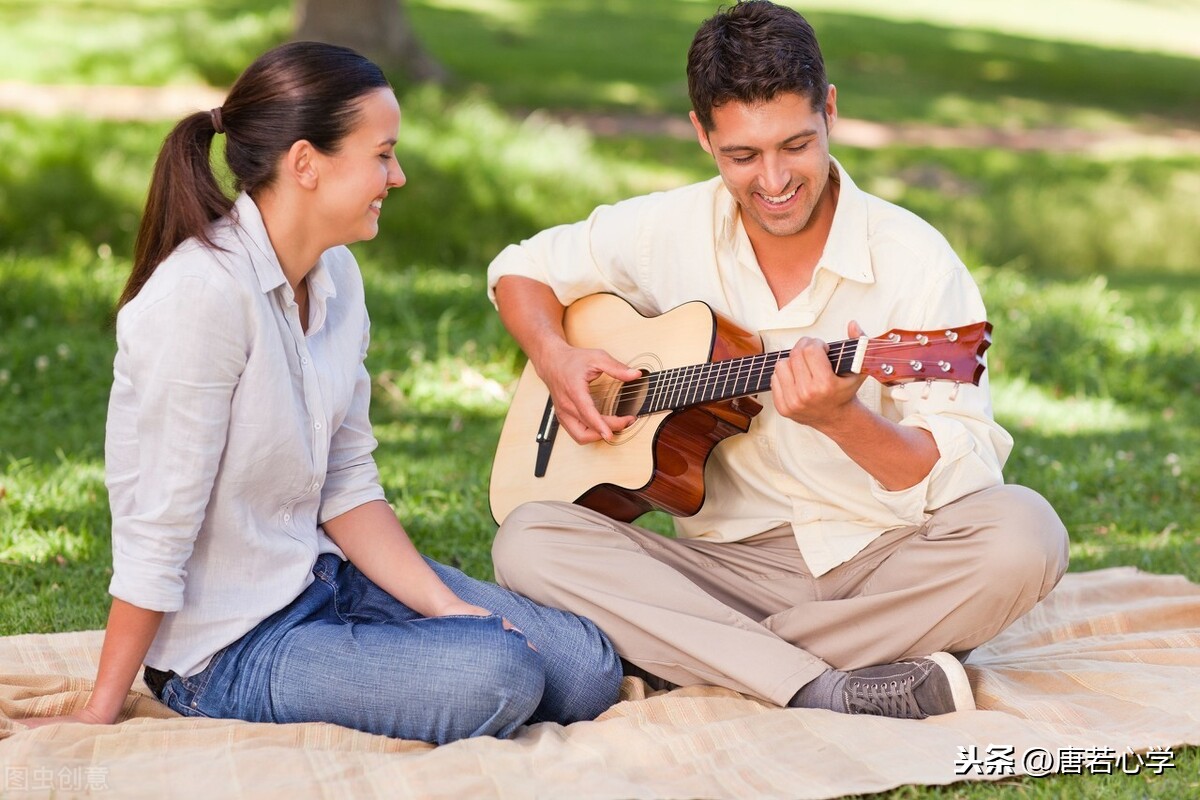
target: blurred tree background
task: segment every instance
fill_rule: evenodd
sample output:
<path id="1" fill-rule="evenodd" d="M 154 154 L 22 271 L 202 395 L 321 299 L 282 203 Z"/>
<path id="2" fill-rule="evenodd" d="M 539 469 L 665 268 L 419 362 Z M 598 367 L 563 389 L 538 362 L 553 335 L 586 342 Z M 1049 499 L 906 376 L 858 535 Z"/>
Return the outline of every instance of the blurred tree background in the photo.
<path id="1" fill-rule="evenodd" d="M 296 39 L 326 42 L 349 47 L 365 55 L 390 71 L 402 75 L 405 83 L 445 82 L 448 78 L 445 68 L 427 52 L 414 31 L 403 0 L 296 0 Z"/>

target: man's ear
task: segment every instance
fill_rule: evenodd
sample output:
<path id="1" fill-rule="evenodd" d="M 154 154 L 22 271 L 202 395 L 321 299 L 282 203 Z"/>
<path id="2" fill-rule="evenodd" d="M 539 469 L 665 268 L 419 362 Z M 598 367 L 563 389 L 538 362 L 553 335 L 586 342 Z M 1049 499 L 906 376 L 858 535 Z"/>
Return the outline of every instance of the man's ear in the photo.
<path id="1" fill-rule="evenodd" d="M 316 149 L 309 141 L 301 139 L 294 142 L 282 159 L 281 167 L 282 177 L 287 177 L 301 187 L 308 189 L 316 188 L 319 176 L 318 161 L 318 153 Z"/>
<path id="2" fill-rule="evenodd" d="M 833 126 L 836 121 L 838 116 L 836 99 L 837 94 L 836 85 L 829 84 L 825 105 L 823 110 L 827 124 L 827 133 L 831 131 Z"/>
<path id="3" fill-rule="evenodd" d="M 699 120 L 695 111 L 689 111 L 689 118 L 695 130 L 698 141 L 703 150 L 711 156 L 713 155 L 712 148 L 707 132 Z"/>

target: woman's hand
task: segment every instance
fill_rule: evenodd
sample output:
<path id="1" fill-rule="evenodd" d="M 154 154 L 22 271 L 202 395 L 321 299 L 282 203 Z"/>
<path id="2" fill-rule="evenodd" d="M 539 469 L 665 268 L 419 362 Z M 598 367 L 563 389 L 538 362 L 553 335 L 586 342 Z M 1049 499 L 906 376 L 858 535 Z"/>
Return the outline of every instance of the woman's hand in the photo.
<path id="1" fill-rule="evenodd" d="M 435 610 L 430 616 L 435 617 L 458 615 L 475 616 L 491 616 L 492 612 L 481 607 L 466 602 L 456 597 L 451 601 L 446 603 Z"/>
<path id="2" fill-rule="evenodd" d="M 384 500 L 373 500 L 324 522 L 324 532 L 341 548 L 347 559 L 369 579 L 394 598 L 422 616 L 429 618 L 457 615 L 486 617 L 494 615 L 492 611 L 464 601 L 447 587 L 417 551 L 398 519 L 393 508 Z M 504 629 L 524 633 L 501 617 Z"/>
<path id="3" fill-rule="evenodd" d="M 456 600 L 441 608 L 434 616 L 464 615 L 469 616 L 492 616 L 493 612 L 456 598 Z M 524 635 L 522 631 L 514 626 L 510 621 L 505 618 L 501 617 L 502 624 L 505 630 L 510 630 Z M 532 642 L 525 640 L 529 647 L 536 652 L 537 648 Z"/>
<path id="4" fill-rule="evenodd" d="M 476 605 L 468 603 L 456 597 L 455 600 L 438 609 L 432 616 L 436 617 L 456 615 L 473 616 L 492 616 L 493 612 Z M 521 633 L 519 629 L 515 628 L 507 619 L 502 617 L 503 627 L 507 630 L 514 630 Z"/>
<path id="5" fill-rule="evenodd" d="M 67 715 L 44 717 L 32 717 L 15 721 L 29 728 L 35 728 L 64 723 L 78 723 L 107 725 L 115 723 L 116 718 L 107 718 L 94 711 L 89 705 L 78 711 Z"/>
<path id="6" fill-rule="evenodd" d="M 108 725 L 116 722 L 126 702 L 130 690 L 162 620 L 163 612 L 140 608 L 118 598 L 114 598 L 111 605 L 94 688 L 91 695 L 82 709 L 69 715 L 27 718 L 18 722 L 30 728 L 70 722 Z"/>

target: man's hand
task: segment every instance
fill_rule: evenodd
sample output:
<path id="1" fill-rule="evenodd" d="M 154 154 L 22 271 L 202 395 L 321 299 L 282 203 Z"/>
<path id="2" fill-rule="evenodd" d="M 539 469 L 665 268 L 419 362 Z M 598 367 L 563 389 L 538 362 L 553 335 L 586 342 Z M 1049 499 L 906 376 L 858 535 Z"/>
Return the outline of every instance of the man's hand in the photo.
<path id="1" fill-rule="evenodd" d="M 572 347 L 566 340 L 562 326 L 565 309 L 549 286 L 536 280 L 514 275 L 501 277 L 494 288 L 502 321 L 532 362 L 539 376 L 548 388 L 559 423 L 576 442 L 583 444 L 612 439 L 613 433 L 622 430 L 634 421 L 634 416 L 617 417 L 601 414 L 589 392 L 589 384 L 604 374 L 622 382 L 630 381 L 640 376 L 640 371 L 629 367 L 602 350 Z"/>
<path id="2" fill-rule="evenodd" d="M 564 342 L 536 365 L 539 375 L 549 390 L 559 423 L 576 442 L 585 444 L 601 440 L 610 441 L 613 435 L 631 424 L 637 417 L 602 415 L 589 391 L 589 384 L 597 378 L 605 374 L 621 382 L 631 381 L 641 376 L 641 372 L 618 361 L 603 350 L 572 347 Z"/>
<path id="3" fill-rule="evenodd" d="M 857 392 L 867 376 L 863 374 L 844 376 L 836 376 L 828 357 L 828 344 L 818 339 L 806 337 L 798 341 L 787 359 L 780 360 L 772 377 L 771 387 L 775 406 L 779 413 L 789 419 L 827 433 L 834 430 L 847 419 L 847 411 L 857 403 Z M 863 332 L 857 322 L 851 321 L 847 327 L 851 338 L 862 336 Z"/>

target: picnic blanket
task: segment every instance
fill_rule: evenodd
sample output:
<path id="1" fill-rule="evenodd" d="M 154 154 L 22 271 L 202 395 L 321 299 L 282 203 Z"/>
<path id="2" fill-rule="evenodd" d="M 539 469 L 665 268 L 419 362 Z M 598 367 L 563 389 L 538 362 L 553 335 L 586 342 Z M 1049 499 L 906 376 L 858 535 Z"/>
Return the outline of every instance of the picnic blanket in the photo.
<path id="1" fill-rule="evenodd" d="M 1200 589 L 1182 577 L 1150 574 L 1129 567 L 1067 574 L 1058 588 L 1032 612 L 969 658 L 968 668 L 979 710 L 914 721 L 843 715 L 817 710 L 779 709 L 727 690 L 703 686 L 651 693 L 640 679 L 626 677 L 621 701 L 595 721 L 564 726 L 546 723 L 525 727 L 511 740 L 473 739 L 438 747 L 365 734 L 328 724 L 277 725 L 179 718 L 135 686 L 119 725 L 99 727 L 74 724 L 31 730 L 12 722 L 27 715 L 68 712 L 83 705 L 93 682 L 102 636 L 98 631 L 0 637 L 0 795 L 14 797 L 104 795 L 126 798 L 315 797 L 528 798 L 823 798 L 880 791 L 906 784 L 940 784 L 1049 772 L 1166 771 L 1174 761 L 1174 748 L 1200 744 Z"/>

